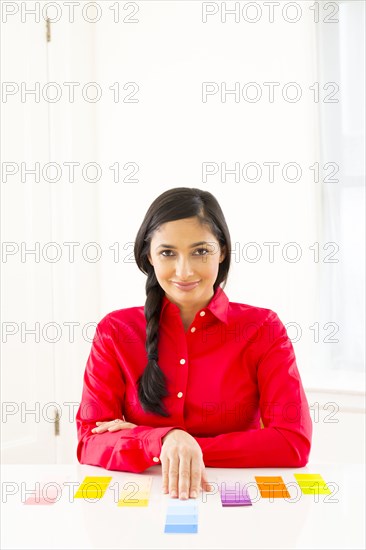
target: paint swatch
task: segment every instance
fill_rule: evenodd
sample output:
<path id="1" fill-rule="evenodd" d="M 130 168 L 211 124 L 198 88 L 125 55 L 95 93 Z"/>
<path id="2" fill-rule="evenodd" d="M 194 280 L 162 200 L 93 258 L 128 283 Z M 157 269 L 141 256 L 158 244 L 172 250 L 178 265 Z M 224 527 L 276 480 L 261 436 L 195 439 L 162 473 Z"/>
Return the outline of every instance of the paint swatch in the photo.
<path id="1" fill-rule="evenodd" d="M 53 504 L 58 501 L 61 496 L 60 490 L 59 490 L 57 485 L 53 482 L 37 482 L 35 485 L 34 495 L 27 498 L 24 504 L 29 505 L 49 505 Z"/>
<path id="2" fill-rule="evenodd" d="M 331 494 L 330 490 L 327 486 L 324 480 L 320 474 L 293 474 L 303 494 L 313 495 L 316 494 Z"/>
<path id="3" fill-rule="evenodd" d="M 184 501 L 177 499 L 178 500 L 171 501 L 168 506 L 165 526 L 164 533 L 198 533 L 198 503 L 189 499 Z"/>
<path id="4" fill-rule="evenodd" d="M 59 501 L 62 496 L 63 484 L 71 479 L 71 475 L 54 475 L 47 477 L 43 477 L 39 482 L 35 482 L 35 486 L 34 491 L 30 490 L 29 492 L 34 492 L 34 494 L 30 496 L 25 500 L 24 504 L 29 505 L 50 505 L 55 503 Z"/>
<path id="5" fill-rule="evenodd" d="M 255 476 L 256 481 L 262 498 L 290 498 L 290 495 L 284 482 L 282 476 Z"/>
<path id="6" fill-rule="evenodd" d="M 247 489 L 244 482 L 222 481 L 220 485 L 220 493 L 222 506 L 245 506 L 252 505 Z"/>
<path id="7" fill-rule="evenodd" d="M 112 477 L 104 476 L 86 476 L 73 498 L 102 498 L 111 481 Z"/>
<path id="8" fill-rule="evenodd" d="M 129 507 L 134 506 L 143 507 L 148 505 L 152 483 L 152 476 L 141 476 L 139 477 L 129 476 L 123 481 L 123 485 L 119 500 L 117 506 L 127 506 Z"/>

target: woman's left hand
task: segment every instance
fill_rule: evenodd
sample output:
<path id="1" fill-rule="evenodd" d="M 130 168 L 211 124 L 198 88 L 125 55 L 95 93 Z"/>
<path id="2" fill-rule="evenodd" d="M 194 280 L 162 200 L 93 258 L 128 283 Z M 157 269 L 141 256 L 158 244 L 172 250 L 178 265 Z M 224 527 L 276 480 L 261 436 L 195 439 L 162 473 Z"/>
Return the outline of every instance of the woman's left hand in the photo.
<path id="1" fill-rule="evenodd" d="M 90 430 L 94 433 L 103 433 L 106 431 L 114 432 L 123 429 L 131 429 L 135 427 L 137 427 L 137 425 L 120 419 L 116 419 L 112 421 L 96 422 L 97 427 Z"/>

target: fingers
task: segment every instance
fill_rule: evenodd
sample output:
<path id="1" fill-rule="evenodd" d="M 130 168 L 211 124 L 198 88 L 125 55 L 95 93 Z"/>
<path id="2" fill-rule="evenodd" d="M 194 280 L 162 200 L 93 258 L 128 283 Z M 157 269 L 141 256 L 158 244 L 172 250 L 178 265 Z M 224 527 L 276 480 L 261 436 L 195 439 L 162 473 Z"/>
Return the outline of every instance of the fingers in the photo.
<path id="1" fill-rule="evenodd" d="M 179 468 L 178 457 L 175 457 L 169 461 L 169 467 L 168 471 L 169 477 L 169 488 L 170 496 L 174 498 L 178 496 L 178 482 Z"/>
<path id="2" fill-rule="evenodd" d="M 201 484 L 202 490 L 208 492 L 212 491 L 213 488 L 212 487 L 209 483 L 207 479 L 207 475 L 205 471 L 206 470 L 203 470 L 202 475 Z"/>
<path id="3" fill-rule="evenodd" d="M 97 427 L 90 430 L 94 433 L 103 433 L 106 431 L 115 431 L 126 428 L 130 428 L 135 426 L 137 426 L 133 424 L 127 423 L 123 420 L 119 419 L 116 419 L 112 421 L 102 422 L 96 422 Z"/>
<path id="4" fill-rule="evenodd" d="M 114 425 L 115 425 L 115 421 L 112 421 L 108 422 L 96 422 L 97 427 L 92 429 L 91 431 L 95 433 L 103 433 L 108 430 L 108 428 Z"/>
<path id="5" fill-rule="evenodd" d="M 169 459 L 166 457 L 161 457 L 162 473 L 162 490 L 164 494 L 169 493 L 171 498 L 178 498 L 184 500 L 190 498 L 197 498 L 200 492 L 202 485 L 202 490 L 210 491 L 211 489 L 204 471 L 204 466 L 202 458 L 178 456 L 178 455 Z"/>
<path id="6" fill-rule="evenodd" d="M 122 421 L 118 422 L 120 423 L 114 423 L 108 427 L 107 428 L 108 431 L 113 432 L 118 431 L 127 426 L 121 424 Z"/>
<path id="7" fill-rule="evenodd" d="M 178 490 L 179 498 L 183 499 L 187 499 L 189 494 L 191 482 L 191 459 L 183 457 L 179 463 L 179 473 L 178 486 Z"/>
<path id="8" fill-rule="evenodd" d="M 196 498 L 200 492 L 201 474 L 202 471 L 201 460 L 192 459 L 191 466 L 190 492 L 189 493 L 190 498 Z"/>
<path id="9" fill-rule="evenodd" d="M 163 493 L 168 493 L 169 491 L 169 460 L 170 459 L 166 458 L 165 459 L 161 458 L 162 470 L 162 481 Z"/>
<path id="10" fill-rule="evenodd" d="M 121 421 L 120 423 L 112 426 L 108 428 L 108 431 L 113 432 L 123 429 L 131 429 L 137 426 L 138 425 L 128 422 L 123 422 Z"/>

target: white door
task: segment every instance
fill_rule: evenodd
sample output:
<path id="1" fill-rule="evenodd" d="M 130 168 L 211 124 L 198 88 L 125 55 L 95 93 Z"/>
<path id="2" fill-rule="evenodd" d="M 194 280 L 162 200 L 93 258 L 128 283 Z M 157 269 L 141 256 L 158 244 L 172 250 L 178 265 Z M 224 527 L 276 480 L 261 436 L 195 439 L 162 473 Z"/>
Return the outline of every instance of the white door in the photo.
<path id="1" fill-rule="evenodd" d="M 87 163 L 96 161 L 95 144 L 95 105 L 76 92 L 75 102 L 70 100 L 69 89 L 65 82 L 80 82 L 79 88 L 93 80 L 93 28 L 79 16 L 72 26 L 65 17 L 47 27 L 43 16 L 37 24 L 27 15 L 25 23 L 12 16 L 2 25 L 2 82 L 8 82 L 8 95 L 2 99 L 2 162 L 13 162 L 2 175 L 2 239 L 3 243 L 2 278 L 2 462 L 52 463 L 76 461 L 76 428 L 74 418 L 81 395 L 84 369 L 97 321 L 102 317 L 98 293 L 98 264 L 92 258 L 99 240 L 97 219 L 98 183 L 91 183 L 80 176 Z M 39 181 L 25 171 L 34 167 L 39 162 Z M 40 97 L 29 94 L 21 95 L 21 86 L 24 91 L 39 87 Z M 69 163 L 78 163 L 74 178 L 70 176 Z M 62 90 L 60 100 L 53 102 L 56 90 Z M 22 181 L 21 162 L 24 168 L 26 181 Z M 55 411 L 59 412 L 56 435 Z M 61 176 L 58 180 L 55 164 L 59 167 Z M 71 261 L 71 250 L 75 250 L 75 258 Z M 93 177 L 93 167 L 87 176 Z M 26 252 L 35 248 L 36 254 Z"/>
<path id="2" fill-rule="evenodd" d="M 42 18 L 40 24 L 28 17 L 26 24 L 21 22 L 19 17 L 9 17 L 7 21 L 2 23 L 1 74 L 3 89 L 1 106 L 2 124 L 2 176 L 1 183 L 2 283 L 1 287 L 2 347 L 1 391 L 2 409 L 2 461 L 20 463 L 54 462 L 56 457 L 56 439 L 54 433 L 54 350 L 51 342 L 54 337 L 53 321 L 52 263 L 44 260 L 45 246 L 52 241 L 51 229 L 50 188 L 30 171 L 47 163 L 49 158 L 49 128 L 48 105 L 29 91 L 39 89 L 42 94 L 42 86 L 47 80 L 47 56 L 46 23 Z"/>

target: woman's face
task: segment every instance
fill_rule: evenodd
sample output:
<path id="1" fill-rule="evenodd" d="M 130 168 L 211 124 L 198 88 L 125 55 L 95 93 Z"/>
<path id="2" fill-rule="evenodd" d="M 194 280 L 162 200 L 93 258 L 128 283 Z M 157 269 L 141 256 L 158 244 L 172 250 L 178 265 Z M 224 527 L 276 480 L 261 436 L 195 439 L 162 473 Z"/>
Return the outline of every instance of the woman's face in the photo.
<path id="1" fill-rule="evenodd" d="M 154 268 L 156 277 L 169 300 L 178 305 L 192 306 L 196 303 L 200 304 L 209 302 L 213 295 L 213 286 L 218 275 L 219 265 L 225 258 L 225 251 L 221 251 L 218 242 L 207 226 L 201 226 L 196 217 L 192 217 L 164 223 L 154 234 L 151 241 L 150 252 L 148 259 Z M 195 283 L 195 285 L 183 287 L 177 283 Z"/>

